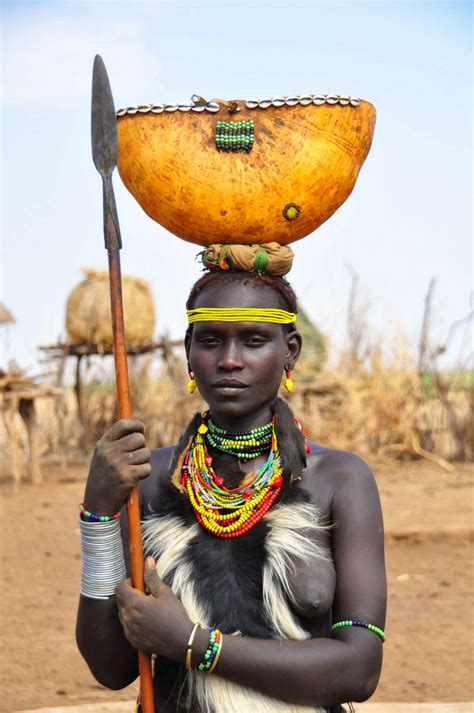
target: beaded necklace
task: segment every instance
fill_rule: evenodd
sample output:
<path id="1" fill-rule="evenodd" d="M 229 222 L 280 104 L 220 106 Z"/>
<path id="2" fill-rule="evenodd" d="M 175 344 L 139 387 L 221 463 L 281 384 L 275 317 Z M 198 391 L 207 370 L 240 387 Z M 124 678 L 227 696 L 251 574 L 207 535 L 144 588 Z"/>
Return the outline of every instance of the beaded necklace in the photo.
<path id="1" fill-rule="evenodd" d="M 219 537 L 227 538 L 240 536 L 249 530 L 264 517 L 280 493 L 283 483 L 282 468 L 274 426 L 272 419 L 270 452 L 266 461 L 254 474 L 250 482 L 243 486 L 232 489 L 225 488 L 223 478 L 217 476 L 212 467 L 212 456 L 207 452 L 205 437 L 210 429 L 204 422 L 200 425 L 184 461 L 181 479 L 181 483 L 186 489 L 197 520 L 206 530 Z"/>
<path id="2" fill-rule="evenodd" d="M 242 461 L 249 460 L 258 456 L 267 451 L 271 448 L 273 429 L 272 422 L 244 433 L 229 433 L 215 425 L 210 416 L 207 421 L 208 430 L 205 435 L 207 443 L 217 449 L 237 457 Z"/>

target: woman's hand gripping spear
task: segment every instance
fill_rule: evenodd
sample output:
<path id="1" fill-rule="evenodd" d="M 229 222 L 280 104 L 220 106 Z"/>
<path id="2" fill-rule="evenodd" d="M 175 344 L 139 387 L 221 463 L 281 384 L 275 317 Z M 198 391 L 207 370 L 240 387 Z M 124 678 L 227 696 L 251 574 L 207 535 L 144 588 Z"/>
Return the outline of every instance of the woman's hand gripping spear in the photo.
<path id="1" fill-rule="evenodd" d="M 97 55 L 94 62 L 92 90 L 92 120 L 91 125 L 93 161 L 103 180 L 103 213 L 105 246 L 108 252 L 112 323 L 116 378 L 120 418 L 129 419 L 132 415 L 129 387 L 123 313 L 120 260 L 121 239 L 112 180 L 112 173 L 117 164 L 118 154 L 116 115 L 110 86 L 105 66 L 101 57 Z M 141 538 L 138 490 L 136 485 L 127 498 L 127 512 L 129 532 L 131 573 L 133 587 L 144 593 L 144 565 Z M 142 713 L 155 713 L 150 655 L 139 650 L 139 664 Z"/>

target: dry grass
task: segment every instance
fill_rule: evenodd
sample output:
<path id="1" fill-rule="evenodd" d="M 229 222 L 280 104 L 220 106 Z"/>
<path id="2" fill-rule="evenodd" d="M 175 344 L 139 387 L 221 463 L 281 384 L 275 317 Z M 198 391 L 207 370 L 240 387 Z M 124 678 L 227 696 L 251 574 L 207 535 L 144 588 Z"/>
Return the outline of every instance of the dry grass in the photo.
<path id="1" fill-rule="evenodd" d="M 351 374 L 326 370 L 315 374 L 313 382 L 299 384 L 297 371 L 295 388 L 290 397 L 283 391 L 282 396 L 288 399 L 294 411 L 305 425 L 308 436 L 327 446 L 354 451 L 364 456 L 407 457 L 428 457 L 449 469 L 448 461 L 459 459 L 472 460 L 472 395 L 467 387 L 458 389 L 449 394 L 449 409 L 445 399 L 427 392 L 416 371 L 395 372 L 378 363 L 370 370 Z M 156 375 L 151 372 L 156 365 L 149 356 L 132 362 L 130 377 L 135 416 L 145 421 L 149 447 L 156 447 L 175 443 L 193 413 L 205 407 L 198 393 L 190 396 L 186 388 L 187 379 L 184 360 L 174 362 L 173 366 L 161 364 Z M 112 380 L 98 382 L 95 378 L 83 387 L 83 424 L 79 423 L 74 392 L 69 391 L 64 401 L 55 405 L 47 399 L 40 402 L 39 417 L 43 454 L 58 458 L 65 453 L 70 460 L 90 453 L 94 443 L 111 423 L 118 418 L 114 385 Z M 8 451 L 4 433 L 0 443 Z"/>
<path id="2" fill-rule="evenodd" d="M 462 390 L 450 396 L 450 410 L 455 416 L 457 428 L 453 427 L 444 399 L 429 395 L 415 371 L 395 372 L 378 364 L 374 370 L 357 372 L 350 375 L 342 372 L 324 372 L 316 378 L 312 386 L 300 390 L 296 389 L 290 400 L 294 410 L 304 422 L 309 436 L 328 446 L 353 451 L 364 456 L 372 455 L 396 458 L 405 457 L 425 457 L 438 462 L 441 466 L 449 468 L 447 461 L 458 459 L 472 459 L 471 425 L 472 421 L 472 399 L 467 390 Z"/>
<path id="3" fill-rule="evenodd" d="M 148 445 L 153 448 L 175 443 L 194 411 L 201 409 L 205 406 L 197 394 L 191 397 L 186 387 L 187 381 L 186 363 L 183 357 L 178 357 L 165 362 L 156 355 L 129 358 L 129 377 L 134 417 L 141 419 L 145 423 Z M 82 426 L 79 430 L 80 436 L 78 440 L 84 450 L 89 450 L 109 425 L 119 418 L 114 380 L 110 372 L 99 379 L 96 374 L 92 380 L 83 384 L 82 403 Z"/>
<path id="4" fill-rule="evenodd" d="M 399 341 L 391 345 L 389 362 L 379 342 L 369 337 L 366 315 L 359 305 L 357 293 L 357 276 L 353 275 L 353 282 L 349 300 L 346 348 L 338 356 L 335 368 L 322 367 L 322 359 L 311 352 L 306 360 L 301 360 L 295 373 L 296 386 L 291 395 L 283 394 L 305 426 L 308 436 L 329 447 L 346 449 L 366 456 L 381 456 L 391 458 L 426 458 L 449 470 L 451 460 L 474 460 L 474 438 L 473 423 L 474 407 L 473 372 L 466 369 L 461 358 L 449 373 L 440 369 L 438 356 L 447 352 L 451 329 L 445 344 L 430 345 L 429 322 L 433 284 L 428 291 L 417 368 L 411 363 Z M 84 371 L 82 394 L 82 421 L 78 416 L 76 401 L 72 389 L 61 402 L 41 402 L 39 413 L 43 454 L 59 459 L 85 457 L 106 428 L 118 418 L 111 358 L 91 358 L 93 369 Z M 145 422 L 148 445 L 153 448 L 175 443 L 193 413 L 205 407 L 198 393 L 190 396 L 186 388 L 187 377 L 184 354 L 163 358 L 156 354 L 130 358 L 129 368 L 134 414 Z M 0 428 L 0 455 L 4 462 L 9 451 L 5 435 Z M 472 313 L 453 325 L 470 325 Z"/>
<path id="5" fill-rule="evenodd" d="M 315 374 L 312 383 L 299 383 L 297 370 L 295 391 L 289 396 L 283 391 L 282 396 L 288 399 L 294 411 L 305 425 L 308 436 L 327 446 L 354 451 L 364 456 L 382 456 L 392 458 L 429 458 L 448 468 L 448 461 L 473 458 L 471 428 L 472 396 L 467 387 L 454 390 L 449 395 L 449 410 L 445 399 L 429 392 L 415 370 L 397 372 L 375 359 L 370 369 L 352 373 L 324 370 Z M 205 407 L 198 393 L 190 396 L 186 388 L 185 360 L 177 360 L 170 364 L 162 363 L 154 376 L 155 358 L 146 357 L 131 360 L 130 379 L 135 415 L 145 422 L 148 442 L 151 448 L 175 443 L 193 413 Z M 83 387 L 83 427 L 78 422 L 74 395 L 70 392 L 60 413 L 52 412 L 53 406 L 45 403 L 40 414 L 44 453 L 57 454 L 64 444 L 69 454 L 76 455 L 89 452 L 102 433 L 118 416 L 113 382 L 94 379 Z"/>

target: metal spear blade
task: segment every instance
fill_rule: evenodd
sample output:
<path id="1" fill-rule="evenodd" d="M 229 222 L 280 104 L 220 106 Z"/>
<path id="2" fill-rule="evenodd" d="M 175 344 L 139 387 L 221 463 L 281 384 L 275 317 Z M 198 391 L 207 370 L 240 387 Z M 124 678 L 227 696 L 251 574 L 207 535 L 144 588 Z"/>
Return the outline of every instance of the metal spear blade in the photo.
<path id="1" fill-rule="evenodd" d="M 121 249 L 121 237 L 112 182 L 112 174 L 118 160 L 117 122 L 112 94 L 105 65 L 100 55 L 96 55 L 93 70 L 92 94 L 91 130 L 93 161 L 103 180 L 103 216 L 105 245 L 107 249 Z"/>
<path id="2" fill-rule="evenodd" d="M 98 171 L 104 177 L 112 172 L 117 164 L 118 158 L 117 131 L 117 124 L 113 99 L 107 72 L 103 61 L 100 55 L 96 55 L 94 62 L 92 88 L 92 115 L 91 120 L 92 149 L 93 161 Z"/>

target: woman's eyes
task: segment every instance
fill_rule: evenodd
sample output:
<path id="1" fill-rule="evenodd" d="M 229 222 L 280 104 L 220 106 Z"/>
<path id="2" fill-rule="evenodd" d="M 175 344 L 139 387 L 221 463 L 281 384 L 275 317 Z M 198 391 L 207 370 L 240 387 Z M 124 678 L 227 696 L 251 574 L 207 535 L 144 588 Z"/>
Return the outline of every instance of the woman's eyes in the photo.
<path id="1" fill-rule="evenodd" d="M 218 338 L 211 335 L 203 335 L 196 340 L 200 345 L 207 346 L 212 346 L 218 344 L 219 344 L 220 340 Z"/>
<path id="2" fill-rule="evenodd" d="M 243 338 L 242 341 L 243 345 L 248 346 L 253 348 L 265 345 L 267 343 L 268 339 L 260 335 L 250 335 Z M 208 335 L 204 335 L 198 339 L 199 344 L 206 346 L 214 346 L 222 344 L 222 339 L 216 336 Z"/>
<path id="3" fill-rule="evenodd" d="M 253 347 L 257 347 L 262 346 L 267 343 L 267 339 L 264 338 L 260 336 L 254 335 L 256 336 L 251 336 L 245 339 L 244 344 L 245 342 L 245 345 Z"/>

